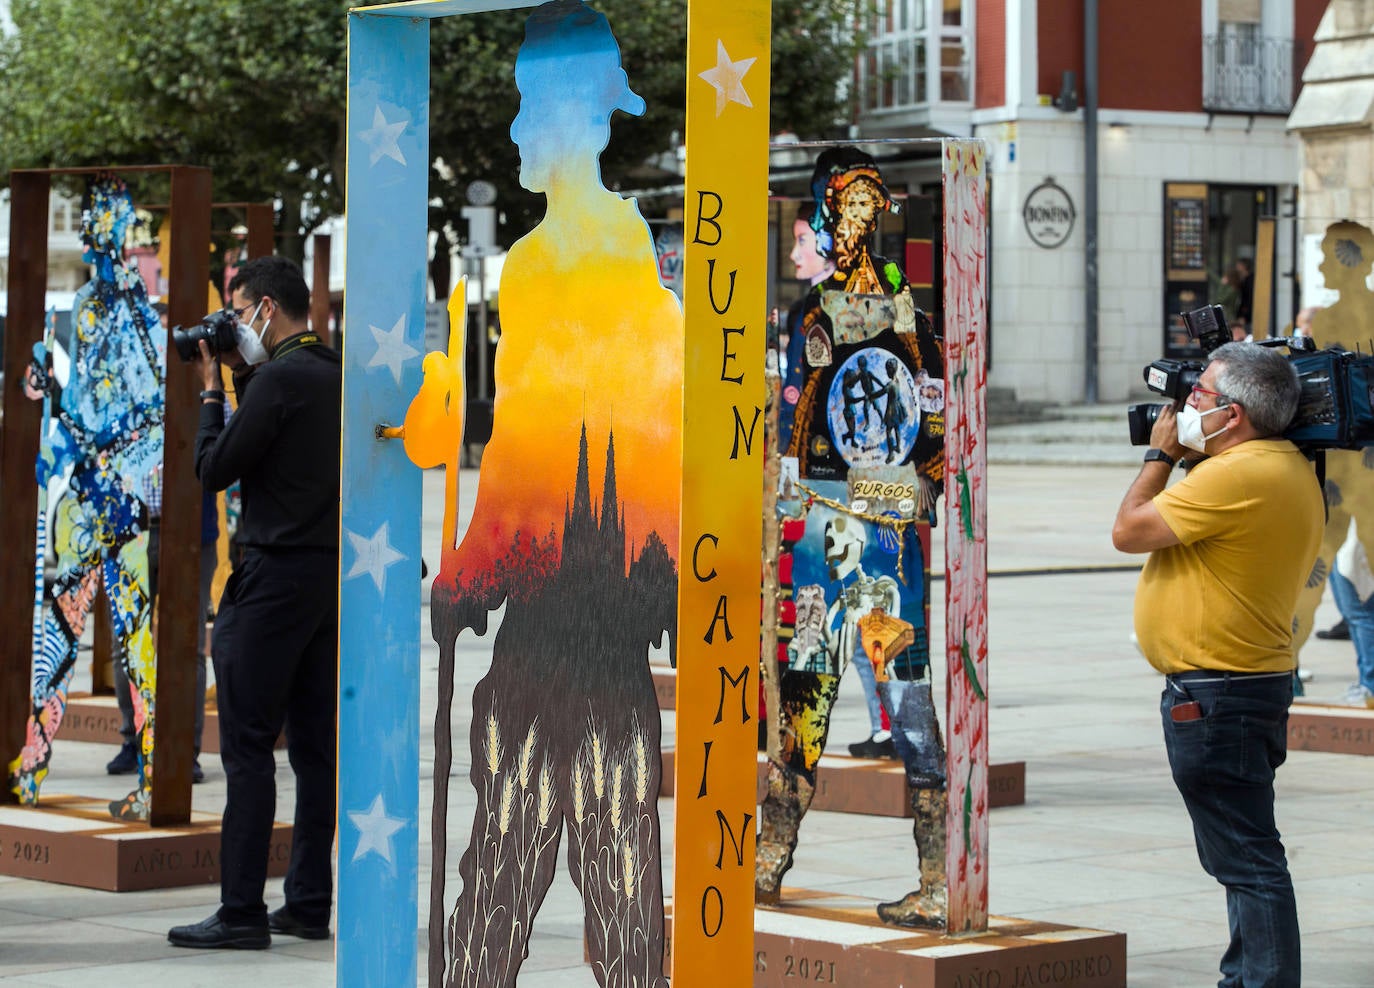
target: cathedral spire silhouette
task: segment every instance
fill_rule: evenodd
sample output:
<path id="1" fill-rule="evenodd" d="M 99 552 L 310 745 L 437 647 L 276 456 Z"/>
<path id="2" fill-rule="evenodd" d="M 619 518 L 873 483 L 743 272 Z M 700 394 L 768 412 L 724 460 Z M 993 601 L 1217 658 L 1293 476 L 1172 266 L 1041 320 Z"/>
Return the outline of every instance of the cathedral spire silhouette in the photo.
<path id="1" fill-rule="evenodd" d="M 586 424 L 584 419 L 581 430 L 577 471 L 572 509 L 572 517 L 576 519 L 583 516 L 591 516 L 588 452 L 588 444 Z"/>
<path id="2" fill-rule="evenodd" d="M 606 462 L 600 516 L 600 528 L 604 535 L 616 526 L 619 508 L 616 485 L 614 443 L 613 431 L 609 434 L 606 455 Z"/>

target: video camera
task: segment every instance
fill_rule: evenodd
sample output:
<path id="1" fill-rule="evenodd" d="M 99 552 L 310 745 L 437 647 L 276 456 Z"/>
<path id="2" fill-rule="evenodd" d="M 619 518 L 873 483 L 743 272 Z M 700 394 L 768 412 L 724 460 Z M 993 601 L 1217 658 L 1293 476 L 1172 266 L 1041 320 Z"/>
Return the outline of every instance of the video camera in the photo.
<path id="1" fill-rule="evenodd" d="M 178 354 L 183 361 L 190 362 L 199 359 L 199 343 L 202 339 L 208 343 L 212 356 L 235 350 L 238 343 L 238 318 L 231 309 L 226 308 L 208 314 L 197 324 L 188 329 L 178 326 L 171 328 L 170 335 Z"/>
<path id="2" fill-rule="evenodd" d="M 1297 413 L 1283 436 L 1308 453 L 1328 449 L 1360 449 L 1374 444 L 1374 357 L 1334 347 L 1317 350 L 1311 337 L 1293 336 L 1254 341 L 1264 347 L 1284 347 L 1299 377 L 1301 391 Z M 1162 358 L 1144 367 L 1143 374 L 1147 388 L 1181 406 L 1200 378 L 1207 362 L 1198 360 Z M 1232 339 L 1222 308 L 1215 304 L 1181 314 L 1189 334 L 1207 355 Z M 1153 426 L 1165 404 L 1143 403 L 1127 407 L 1130 443 L 1147 446 Z"/>

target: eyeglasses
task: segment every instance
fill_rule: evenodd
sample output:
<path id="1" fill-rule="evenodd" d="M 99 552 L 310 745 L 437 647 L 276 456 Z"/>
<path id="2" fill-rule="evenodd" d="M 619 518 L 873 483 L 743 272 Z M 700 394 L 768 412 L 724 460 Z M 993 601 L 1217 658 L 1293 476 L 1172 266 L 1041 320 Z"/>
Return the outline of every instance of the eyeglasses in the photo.
<path id="1" fill-rule="evenodd" d="M 237 318 L 241 320 L 244 316 L 244 313 L 248 312 L 260 304 L 260 300 L 259 302 L 251 302 L 240 308 L 235 309 L 231 308 Z"/>
<path id="2" fill-rule="evenodd" d="M 1194 385 L 1191 390 L 1189 401 L 1195 404 L 1199 395 L 1209 395 L 1213 397 L 1218 405 L 1227 404 L 1237 404 L 1233 399 L 1221 393 L 1204 388 L 1198 385 Z"/>

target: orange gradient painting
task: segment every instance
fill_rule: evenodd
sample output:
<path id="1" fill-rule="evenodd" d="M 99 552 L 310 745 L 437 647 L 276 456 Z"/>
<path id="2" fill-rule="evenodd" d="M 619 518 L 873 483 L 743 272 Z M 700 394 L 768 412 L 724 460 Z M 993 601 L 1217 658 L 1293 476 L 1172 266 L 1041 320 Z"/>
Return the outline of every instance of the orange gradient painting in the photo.
<path id="1" fill-rule="evenodd" d="M 663 882 L 657 802 L 661 770 L 659 713 L 647 659 L 651 645 L 671 646 L 676 614 L 681 463 L 683 316 L 677 297 L 661 284 L 651 233 L 635 202 L 605 189 L 599 166 L 615 110 L 638 116 L 646 104 L 631 88 L 606 17 L 578 0 L 554 0 L 531 13 L 514 72 L 522 103 L 510 134 L 520 153 L 520 184 L 546 197 L 546 215 L 507 255 L 500 286 L 501 336 L 495 360 L 494 425 L 483 455 L 473 518 L 455 548 L 456 477 L 463 397 L 454 329 L 449 355 L 426 357 L 424 383 L 407 416 L 404 443 L 413 460 L 448 469 L 443 550 L 431 600 L 433 632 L 441 652 L 436 726 L 434 856 L 430 910 L 430 972 L 433 983 L 489 988 L 514 984 L 564 839 L 570 871 L 585 903 L 585 944 L 599 985 L 663 986 Z M 462 885 L 451 913 L 443 915 L 455 644 L 464 629 L 485 635 L 490 613 L 505 606 L 492 642 L 490 667 L 473 692 L 470 778 L 479 806 L 459 869 Z M 460 302 L 450 305 L 454 326 L 462 325 Z"/>

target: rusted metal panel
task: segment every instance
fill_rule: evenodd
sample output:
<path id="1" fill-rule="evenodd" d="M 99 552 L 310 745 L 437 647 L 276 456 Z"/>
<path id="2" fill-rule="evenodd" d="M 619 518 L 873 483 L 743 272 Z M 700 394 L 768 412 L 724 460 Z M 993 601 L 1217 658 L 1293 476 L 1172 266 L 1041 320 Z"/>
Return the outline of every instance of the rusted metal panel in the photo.
<path id="1" fill-rule="evenodd" d="M 45 172 L 17 171 L 11 174 L 11 201 L 8 304 L 4 349 L 3 423 L 0 427 L 0 544 L 8 550 L 0 554 L 0 627 L 7 630 L 0 638 L 0 741 L 6 762 L 23 746 L 29 710 L 32 641 L 27 631 L 32 623 L 35 577 L 35 529 L 38 495 L 34 474 L 42 416 L 40 403 L 28 399 L 24 392 L 25 371 L 32 356 L 32 345 L 42 339 L 47 268 L 48 218 L 51 178 Z M 0 786 L 0 802 L 15 802 L 15 796 L 7 786 Z"/>

